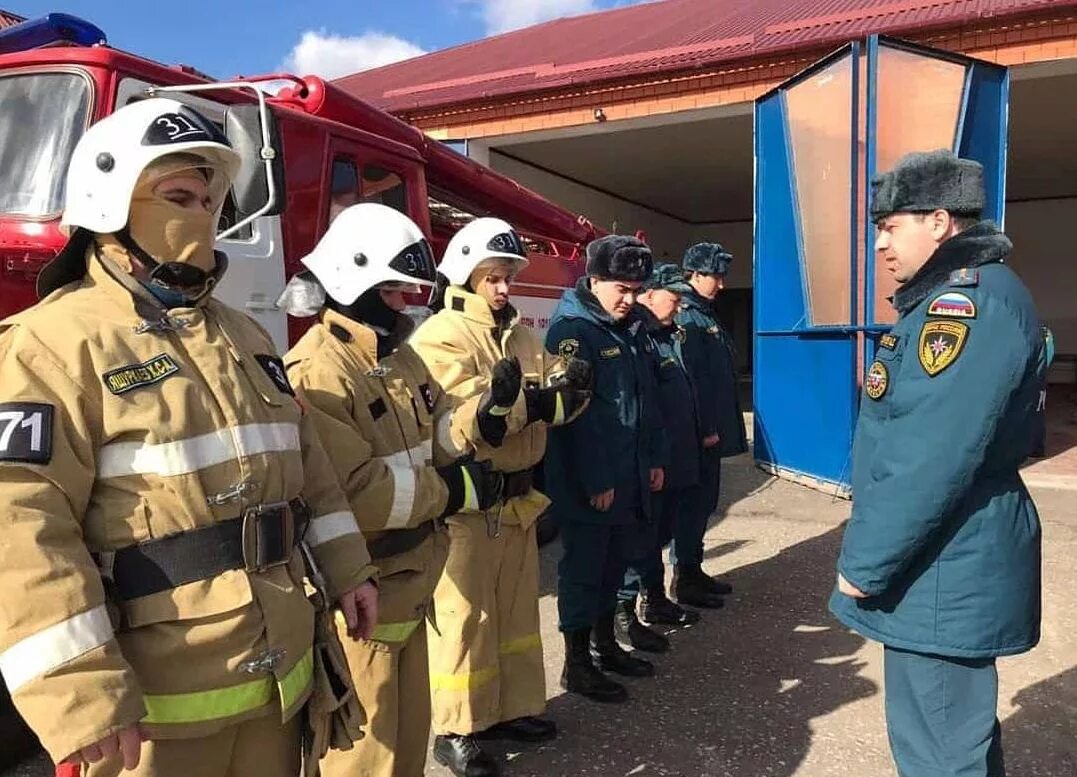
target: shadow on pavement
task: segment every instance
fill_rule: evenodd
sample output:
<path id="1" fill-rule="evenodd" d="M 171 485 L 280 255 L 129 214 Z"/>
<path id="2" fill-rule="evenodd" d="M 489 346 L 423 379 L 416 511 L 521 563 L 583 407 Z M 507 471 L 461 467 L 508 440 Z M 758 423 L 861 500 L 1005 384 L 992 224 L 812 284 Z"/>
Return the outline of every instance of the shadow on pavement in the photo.
<path id="1" fill-rule="evenodd" d="M 552 775 L 675 775 L 680 777 L 769 776 L 793 775 L 811 745 L 812 719 L 878 692 L 874 683 L 858 675 L 864 665 L 851 657 L 863 644 L 863 639 L 839 626 L 825 611 L 841 536 L 840 527 L 789 548 L 772 558 L 732 570 L 728 576 L 737 591 L 725 610 L 707 613 L 700 625 L 672 634 L 673 651 L 656 658 L 658 677 L 628 682 L 632 698 L 626 706 L 605 707 L 565 694 L 551 700 L 548 710 L 563 732 L 558 741 L 534 750 L 504 751 L 511 763 L 506 770 L 515 777 L 548 777 Z"/>

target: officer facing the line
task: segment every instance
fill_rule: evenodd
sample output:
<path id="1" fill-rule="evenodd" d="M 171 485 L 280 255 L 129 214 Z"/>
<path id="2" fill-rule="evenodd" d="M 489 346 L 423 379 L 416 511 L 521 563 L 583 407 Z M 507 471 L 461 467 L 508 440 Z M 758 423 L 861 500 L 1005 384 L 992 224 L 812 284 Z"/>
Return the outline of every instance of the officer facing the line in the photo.
<path id="1" fill-rule="evenodd" d="M 454 463 L 455 452 L 465 452 L 484 423 L 500 424 L 498 396 L 510 407 L 521 393 L 518 379 L 503 386 L 495 379 L 484 397 L 483 411 L 460 427 L 462 416 L 447 417 L 449 401 L 407 341 L 415 325 L 405 313 L 405 292 L 432 285 L 435 273 L 432 255 L 422 232 L 408 217 L 385 205 L 365 203 L 346 208 L 335 218 L 317 246 L 303 261 L 310 273 L 291 280 L 281 302 L 294 315 L 318 314 L 320 319 L 285 357 L 289 376 L 303 396 L 344 491 L 369 539 L 370 553 L 380 568 L 380 616 L 371 638 L 345 646 L 357 691 L 369 718 L 368 735 L 347 752 L 328 753 L 321 772 L 329 777 L 420 777 L 424 770 L 430 723 L 430 701 L 426 620 L 447 553 L 443 519 L 464 509 L 486 509 L 500 491 L 485 469 L 474 463 Z"/>
<path id="2" fill-rule="evenodd" d="M 304 591 L 300 540 L 309 546 L 353 637 L 369 636 L 377 611 L 367 548 L 309 418 L 296 401 L 269 336 L 250 319 L 211 298 L 228 260 L 212 248 L 222 205 L 241 159 L 210 121 L 174 100 L 147 99 L 122 108 L 88 129 L 72 155 L 61 227 L 72 235 L 67 246 L 38 279 L 43 302 L 0 324 L 0 504 L 0 566 L 11 595 L 0 610 L 0 668 L 17 707 L 55 761 L 89 762 L 89 775 L 114 776 L 125 768 L 141 775 L 292 777 L 299 771 L 303 704 L 331 680 L 321 675 L 322 645 L 314 653 L 314 612 Z"/>
<path id="3" fill-rule="evenodd" d="M 699 612 L 681 607 L 666 598 L 662 550 L 670 541 L 685 506 L 685 499 L 698 484 L 701 452 L 695 391 L 683 359 L 684 329 L 673 323 L 684 296 L 691 293 L 692 287 L 686 282 L 683 269 L 673 263 L 656 266 L 639 297 L 647 337 L 656 355 L 657 385 L 660 412 L 669 444 L 669 459 L 663 489 L 654 496 L 654 520 L 644 525 L 651 536 L 640 544 L 644 553 L 629 564 L 619 593 L 616 623 L 618 638 L 641 650 L 664 652 L 669 644 L 665 636 L 640 624 L 635 611 L 638 597 L 641 619 L 652 625 L 689 625 L 699 620 Z"/>
<path id="4" fill-rule="evenodd" d="M 873 182 L 872 215 L 877 227 L 876 253 L 900 286 L 892 300 L 899 318 L 891 333 L 883 336 L 867 373 L 853 450 L 853 512 L 844 537 L 831 611 L 847 626 L 884 644 L 885 706 L 892 752 L 902 777 L 933 775 L 1001 777 L 1005 774 L 1000 726 L 996 714 L 998 687 L 996 657 L 1026 652 L 1039 641 L 1041 602 L 1041 531 L 1036 509 L 1018 473 L 1042 422 L 1040 399 L 1046 364 L 1043 329 L 1027 288 L 1005 263 L 1013 244 L 993 223 L 980 220 L 985 201 L 982 165 L 943 151 L 910 154 Z"/>
<path id="5" fill-rule="evenodd" d="M 627 700 L 627 690 L 599 670 L 637 677 L 654 673 L 651 663 L 632 657 L 619 646 L 613 633 L 616 596 L 629 558 L 635 557 L 639 522 L 651 519 L 651 493 L 663 488 L 664 441 L 653 383 L 652 353 L 635 300 L 643 283 L 652 273 L 652 256 L 647 246 L 635 238 L 613 235 L 588 244 L 586 273 L 574 289 L 565 292 L 552 318 L 545 347 L 566 361 L 576 357 L 593 365 L 593 388 L 590 405 L 573 424 L 552 429 L 546 464 L 546 481 L 562 536 L 564 552 L 558 568 L 558 610 L 567 651 L 561 685 L 597 701 L 618 702 Z"/>
<path id="6" fill-rule="evenodd" d="M 728 583 L 713 579 L 702 571 L 703 539 L 709 519 L 718 505 L 722 459 L 748 451 L 746 433 L 739 400 L 734 354 L 731 340 L 718 318 L 714 303 L 733 257 L 717 243 L 702 243 L 689 247 L 682 262 L 693 290 L 684 295 L 682 309 L 675 322 L 684 329 L 686 339 L 682 348 L 686 365 L 696 390 L 701 440 L 699 484 L 684 496 L 680 515 L 674 526 L 674 537 L 669 557 L 674 567 L 672 590 L 678 603 L 707 608 L 720 608 L 723 603 L 722 596 L 733 591 Z"/>

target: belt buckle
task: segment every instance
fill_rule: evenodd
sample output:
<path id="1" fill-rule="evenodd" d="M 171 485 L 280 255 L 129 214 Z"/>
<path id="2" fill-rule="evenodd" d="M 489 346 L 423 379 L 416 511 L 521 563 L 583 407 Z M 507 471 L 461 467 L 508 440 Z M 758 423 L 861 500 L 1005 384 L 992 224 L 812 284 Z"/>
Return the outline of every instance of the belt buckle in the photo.
<path id="1" fill-rule="evenodd" d="M 258 573 L 286 563 L 290 560 L 291 550 L 294 544 L 294 524 L 291 518 L 291 511 L 288 501 L 251 506 L 243 513 L 242 541 L 245 570 L 249 573 Z M 280 521 L 275 525 L 271 522 L 276 518 Z"/>

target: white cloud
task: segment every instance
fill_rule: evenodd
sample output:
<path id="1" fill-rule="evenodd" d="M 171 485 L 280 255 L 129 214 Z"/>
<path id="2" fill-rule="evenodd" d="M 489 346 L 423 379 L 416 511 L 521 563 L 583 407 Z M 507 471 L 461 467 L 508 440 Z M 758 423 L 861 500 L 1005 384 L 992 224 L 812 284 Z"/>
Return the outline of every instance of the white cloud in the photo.
<path id="1" fill-rule="evenodd" d="M 556 18 L 581 14 L 597 10 L 596 0 L 480 0 L 482 15 L 485 23 L 487 34 L 496 34 L 525 27 Z"/>
<path id="2" fill-rule="evenodd" d="M 424 54 L 424 50 L 415 44 L 395 36 L 373 31 L 351 37 L 335 35 L 323 29 L 305 31 L 282 65 L 284 70 L 301 75 L 316 75 L 330 79 L 389 64 Z"/>
<path id="3" fill-rule="evenodd" d="M 457 2 L 476 4 L 485 24 L 487 34 L 491 35 L 511 31 L 553 19 L 646 2 L 651 0 L 457 0 Z"/>

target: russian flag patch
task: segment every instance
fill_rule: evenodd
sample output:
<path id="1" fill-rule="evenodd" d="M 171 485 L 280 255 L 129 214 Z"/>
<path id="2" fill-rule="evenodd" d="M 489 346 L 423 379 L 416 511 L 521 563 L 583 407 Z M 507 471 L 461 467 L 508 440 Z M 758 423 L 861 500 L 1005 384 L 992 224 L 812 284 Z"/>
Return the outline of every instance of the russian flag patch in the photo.
<path id="1" fill-rule="evenodd" d="M 976 307 L 973 301 L 965 294 L 958 292 L 946 292 L 932 301 L 927 312 L 928 316 L 939 316 L 953 318 L 965 318 L 972 319 L 976 317 Z"/>

